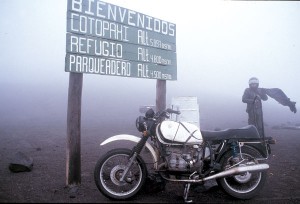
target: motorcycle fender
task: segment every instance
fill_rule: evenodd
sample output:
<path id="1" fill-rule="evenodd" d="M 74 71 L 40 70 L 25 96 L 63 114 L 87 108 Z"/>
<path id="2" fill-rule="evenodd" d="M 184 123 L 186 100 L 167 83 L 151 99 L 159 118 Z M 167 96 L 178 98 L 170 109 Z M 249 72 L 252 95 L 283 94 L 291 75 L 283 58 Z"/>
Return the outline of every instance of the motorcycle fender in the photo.
<path id="1" fill-rule="evenodd" d="M 131 141 L 137 143 L 139 142 L 141 138 L 133 135 L 123 134 L 119 134 L 121 135 L 117 135 L 110 137 L 101 143 L 100 146 L 102 146 L 115 141 L 119 141 L 124 140 Z M 158 157 L 153 147 L 152 147 L 147 141 L 145 145 L 151 154 L 154 164 L 154 169 L 156 169 L 158 168 L 157 164 L 158 160 Z"/>

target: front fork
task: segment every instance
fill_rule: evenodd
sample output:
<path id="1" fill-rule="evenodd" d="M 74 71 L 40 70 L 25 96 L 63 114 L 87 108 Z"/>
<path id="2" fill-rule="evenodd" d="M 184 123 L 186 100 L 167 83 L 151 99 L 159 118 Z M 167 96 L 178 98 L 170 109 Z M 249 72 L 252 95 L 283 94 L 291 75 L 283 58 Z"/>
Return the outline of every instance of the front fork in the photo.
<path id="1" fill-rule="evenodd" d="M 137 144 L 137 145 L 133 147 L 132 152 L 130 156 L 129 162 L 126 166 L 126 167 L 123 173 L 121 178 L 120 179 L 121 182 L 123 182 L 129 170 L 136 159 L 137 155 L 139 155 L 141 152 L 146 143 L 146 142 L 150 135 L 148 131 L 144 131 L 141 139 Z"/>

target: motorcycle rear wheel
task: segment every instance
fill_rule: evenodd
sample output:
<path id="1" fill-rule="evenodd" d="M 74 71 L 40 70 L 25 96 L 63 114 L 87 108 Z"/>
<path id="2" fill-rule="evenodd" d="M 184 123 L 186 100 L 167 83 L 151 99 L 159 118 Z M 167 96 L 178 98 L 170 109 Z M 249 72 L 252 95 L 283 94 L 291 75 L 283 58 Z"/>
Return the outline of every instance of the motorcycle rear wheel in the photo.
<path id="1" fill-rule="evenodd" d="M 217 182 L 222 188 L 225 192 L 234 197 L 240 199 L 250 199 L 256 196 L 260 192 L 264 185 L 267 177 L 267 173 L 268 172 L 264 171 L 256 172 L 248 172 L 241 174 L 227 177 L 223 178 L 217 179 Z M 246 162 L 256 164 L 259 162 L 254 158 L 262 158 L 261 154 L 255 149 L 251 147 L 247 146 L 242 146 L 242 157 L 246 160 L 241 163 L 237 166 L 246 166 Z M 222 157 L 221 161 L 222 169 L 227 169 L 231 165 L 232 153 L 233 152 L 229 151 Z M 237 155 L 240 157 L 240 154 Z"/>
<path id="2" fill-rule="evenodd" d="M 94 179 L 97 187 L 102 194 L 111 199 L 116 200 L 125 200 L 130 198 L 134 196 L 141 188 L 145 182 L 146 178 L 147 171 L 146 166 L 141 157 L 138 155 L 136 160 L 132 165 L 127 174 L 124 180 L 121 183 L 120 179 L 129 161 L 129 157 L 132 151 L 128 149 L 115 149 L 110 151 L 101 157 L 98 161 L 95 167 L 94 172 Z"/>

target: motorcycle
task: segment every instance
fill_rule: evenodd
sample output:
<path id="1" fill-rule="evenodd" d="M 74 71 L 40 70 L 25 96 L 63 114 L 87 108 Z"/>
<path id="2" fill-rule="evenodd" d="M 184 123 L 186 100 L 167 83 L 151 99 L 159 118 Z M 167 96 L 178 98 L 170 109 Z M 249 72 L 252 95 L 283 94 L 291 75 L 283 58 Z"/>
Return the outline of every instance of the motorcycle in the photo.
<path id="1" fill-rule="evenodd" d="M 269 165 L 265 162 L 268 158 L 271 152 L 270 144 L 275 144 L 275 141 L 270 137 L 261 137 L 258 132 L 255 126 L 249 125 L 236 129 L 228 129 L 217 131 L 200 130 L 196 125 L 186 122 L 181 122 L 170 120 L 170 115 L 175 114 L 179 115 L 180 111 L 173 110 L 169 109 L 155 113 L 152 108 L 146 112 L 144 116 L 139 116 L 136 120 L 136 128 L 142 133 L 141 137 L 124 134 L 112 136 L 104 141 L 99 145 L 103 146 L 114 141 L 121 141 L 128 140 L 137 144 L 131 149 L 121 148 L 110 150 L 97 161 L 94 171 L 94 179 L 97 187 L 102 194 L 111 199 L 116 200 L 125 200 L 131 198 L 141 190 L 146 181 L 147 177 L 155 178 L 157 181 L 183 183 L 184 187 L 183 197 L 185 202 L 192 202 L 188 196 L 192 184 L 195 185 L 204 185 L 205 182 L 215 179 L 217 183 L 225 192 L 234 197 L 240 199 L 250 199 L 257 195 L 262 189 L 267 178 L 267 172 Z M 149 171 L 145 161 L 141 154 L 144 148 L 149 151 L 153 161 L 152 163 L 154 171 Z"/>

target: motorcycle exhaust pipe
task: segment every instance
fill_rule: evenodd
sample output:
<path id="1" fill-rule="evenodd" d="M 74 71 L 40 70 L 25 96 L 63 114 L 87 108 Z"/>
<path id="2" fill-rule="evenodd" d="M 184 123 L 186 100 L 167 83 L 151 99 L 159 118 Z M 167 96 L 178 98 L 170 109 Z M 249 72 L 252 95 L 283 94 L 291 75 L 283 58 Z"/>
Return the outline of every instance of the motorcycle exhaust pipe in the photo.
<path id="1" fill-rule="evenodd" d="M 243 166 L 235 167 L 231 169 L 229 169 L 211 176 L 203 178 L 202 181 L 206 181 L 210 180 L 224 177 L 232 175 L 235 175 L 248 172 L 263 171 L 269 169 L 269 165 L 267 164 L 257 164 L 255 165 L 247 166 Z"/>
<path id="2" fill-rule="evenodd" d="M 163 175 L 163 178 L 169 181 L 178 182 L 197 183 L 199 183 L 210 180 L 224 177 L 228 176 L 235 175 L 248 172 L 263 171 L 269 169 L 269 165 L 267 164 L 255 164 L 257 165 L 246 166 L 242 166 L 236 167 L 223 171 L 211 176 L 203 178 L 204 179 L 187 179 L 181 180 L 166 178 Z"/>

